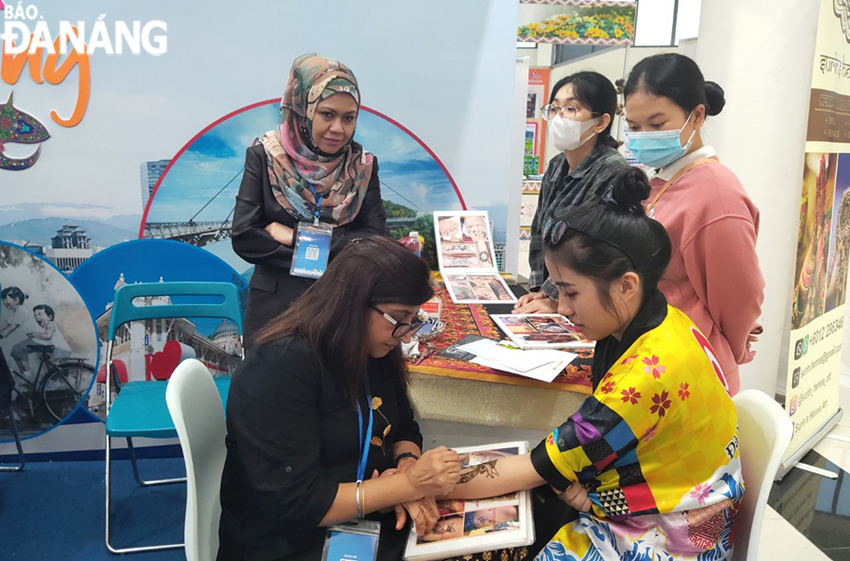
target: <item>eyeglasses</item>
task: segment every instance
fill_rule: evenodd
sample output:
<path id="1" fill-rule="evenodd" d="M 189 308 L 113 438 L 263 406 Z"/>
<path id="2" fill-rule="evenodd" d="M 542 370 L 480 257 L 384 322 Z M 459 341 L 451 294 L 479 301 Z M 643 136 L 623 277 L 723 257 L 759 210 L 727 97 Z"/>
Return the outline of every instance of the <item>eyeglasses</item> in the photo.
<path id="1" fill-rule="evenodd" d="M 392 332 L 392 336 L 397 339 L 400 339 L 409 334 L 415 334 L 425 325 L 427 317 L 421 310 L 416 315 L 412 321 L 412 323 L 404 323 L 398 321 L 372 304 L 369 306 L 395 327 Z"/>
<path id="2" fill-rule="evenodd" d="M 634 260 L 631 257 L 624 249 L 617 245 L 596 235 L 593 235 L 562 220 L 554 220 L 550 216 L 545 225 L 543 231 L 543 238 L 545 242 L 548 239 L 551 245 L 555 246 L 559 244 L 568 228 L 575 230 L 578 232 L 616 249 L 625 255 L 632 267 L 636 269 Z"/>
<path id="3" fill-rule="evenodd" d="M 549 121 L 559 114 L 563 118 L 575 120 L 579 113 L 582 109 L 578 107 L 571 105 L 558 106 L 550 103 L 540 108 L 541 114 L 544 120 Z M 602 115 L 599 113 L 593 112 L 589 112 L 592 117 Z"/>

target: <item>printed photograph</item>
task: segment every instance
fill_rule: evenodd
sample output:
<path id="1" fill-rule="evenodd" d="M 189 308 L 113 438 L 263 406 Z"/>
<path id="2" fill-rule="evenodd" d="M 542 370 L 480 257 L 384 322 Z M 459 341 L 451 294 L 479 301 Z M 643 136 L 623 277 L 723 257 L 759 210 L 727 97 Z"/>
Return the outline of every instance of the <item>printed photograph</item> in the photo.
<path id="1" fill-rule="evenodd" d="M 520 314 L 518 315 L 495 315 L 491 316 L 495 323 L 508 337 L 515 344 L 523 348 L 535 347 L 542 348 L 554 348 L 585 347 L 593 344 L 580 333 L 575 332 L 572 325 L 566 317 L 556 314 Z"/>
<path id="2" fill-rule="evenodd" d="M 538 103 L 538 92 L 527 92 L 526 114 L 526 118 L 532 119 L 537 117 Z"/>
<path id="3" fill-rule="evenodd" d="M 838 155 L 826 153 L 810 153 L 806 155 L 802 188 L 797 251 L 792 304 L 792 329 L 799 329 L 824 313 L 826 300 L 827 266 L 832 249 L 830 245 L 833 226 L 833 204 L 835 197 Z"/>
<path id="4" fill-rule="evenodd" d="M 520 529 L 520 519 L 519 498 L 517 493 L 511 493 L 503 496 L 476 500 L 463 500 L 457 499 L 441 501 L 437 503 L 441 516 L 433 530 L 420 538 L 417 543 L 423 543 L 448 540 L 511 530 Z M 461 463 L 463 468 L 478 466 L 488 466 L 488 463 L 505 457 L 517 455 L 520 450 L 515 447 L 499 449 L 474 451 L 461 454 Z M 482 473 L 486 475 L 486 471 L 490 467 L 482 467 Z"/>
<path id="5" fill-rule="evenodd" d="M 848 258 L 850 258 L 850 154 L 839 154 L 836 176 L 829 247 L 831 248 L 826 276 L 826 294 L 825 311 L 829 311 L 843 305 L 846 301 Z"/>
<path id="6" fill-rule="evenodd" d="M 454 303 L 480 303 L 515 302 L 516 298 L 508 288 L 503 279 L 497 274 L 485 274 L 467 275 L 447 274 L 443 278 L 450 295 Z"/>
<path id="7" fill-rule="evenodd" d="M 0 440 L 11 440 L 13 425 L 21 436 L 36 434 L 55 426 L 72 413 L 86 398 L 94 380 L 94 368 L 97 358 L 97 338 L 91 317 L 82 298 L 65 276 L 46 260 L 12 244 L 0 243 L 0 362 Z"/>
<path id="8" fill-rule="evenodd" d="M 437 239 L 439 264 L 441 269 L 472 269 L 493 270 L 497 269 L 497 265 L 493 246 L 488 213 L 475 211 L 463 211 L 458 213 L 444 212 L 434 212 L 434 219 L 435 234 Z"/>
<path id="9" fill-rule="evenodd" d="M 234 283 L 239 289 L 243 303 L 247 295 L 247 284 L 241 276 L 222 260 L 209 253 L 188 244 L 164 240 L 136 240 L 111 247 L 99 253 L 76 270 L 71 279 L 94 317 L 102 347 L 96 381 L 85 403 L 86 410 L 97 420 L 105 420 L 106 376 L 105 359 L 109 325 L 115 291 L 127 284 L 167 281 L 210 281 Z M 241 359 L 241 342 L 238 327 L 234 322 L 223 318 L 169 318 L 128 322 L 117 329 L 112 365 L 121 382 L 134 381 L 167 380 L 181 361 L 188 358 L 198 358 L 215 377 L 232 374 Z M 144 306 L 167 305 L 172 303 L 172 296 L 144 298 Z M 198 303 L 198 298 L 175 296 L 173 303 L 184 303 L 186 298 Z M 113 398 L 117 392 L 113 385 Z"/>
<path id="10" fill-rule="evenodd" d="M 196 138 L 174 160 L 164 160 L 160 167 L 151 161 L 151 178 L 142 186 L 144 211 L 142 234 L 144 238 L 177 240 L 202 248 L 224 260 L 248 280 L 253 272 L 253 266 L 234 252 L 230 239 L 235 201 L 242 179 L 246 150 L 266 132 L 278 126 L 279 100 L 239 111 L 215 123 Z M 413 231 L 425 232 L 430 229 L 431 212 L 440 209 L 460 209 L 461 204 L 450 178 L 440 164 L 419 142 L 400 127 L 377 114 L 364 109 L 358 117 L 355 139 L 377 158 L 383 203 L 387 213 L 387 226 L 392 236 L 398 239 Z M 426 236 L 426 255 L 431 256 L 433 240 Z"/>

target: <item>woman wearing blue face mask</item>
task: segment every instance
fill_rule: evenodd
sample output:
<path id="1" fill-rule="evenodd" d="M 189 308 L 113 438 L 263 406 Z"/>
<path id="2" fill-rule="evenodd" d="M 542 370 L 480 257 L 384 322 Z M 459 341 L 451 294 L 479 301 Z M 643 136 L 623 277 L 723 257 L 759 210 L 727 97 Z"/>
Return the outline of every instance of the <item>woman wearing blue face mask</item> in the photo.
<path id="1" fill-rule="evenodd" d="M 610 133 L 617 106 L 617 94 L 613 84 L 602 74 L 585 71 L 567 76 L 558 81 L 553 88 L 549 104 L 541 109 L 542 116 L 547 122 L 553 144 L 560 152 L 549 163 L 542 180 L 538 207 L 532 223 L 529 253 L 530 276 L 529 283 L 530 293 L 520 298 L 513 313 L 556 313 L 558 293 L 548 276 L 544 261 L 543 226 L 556 211 L 580 204 L 593 197 L 603 195 L 613 178 L 628 168 L 627 162 L 617 150 L 618 143 L 613 139 Z"/>
<path id="2" fill-rule="evenodd" d="M 673 256 L 659 287 L 671 305 L 684 311 L 708 338 L 733 395 L 740 388 L 738 365 L 751 361 L 755 353 L 751 348 L 762 328 L 757 324 L 763 300 L 764 281 L 755 249 L 759 222 L 759 212 L 732 171 L 720 163 L 712 147 L 704 144 L 700 133 L 706 117 L 719 114 L 725 104 L 724 92 L 716 83 L 706 82 L 694 60 L 678 54 L 661 54 L 644 59 L 632 69 L 624 88 L 628 146 L 637 160 L 657 171 L 646 207 L 647 213 L 665 227 L 673 244 Z"/>

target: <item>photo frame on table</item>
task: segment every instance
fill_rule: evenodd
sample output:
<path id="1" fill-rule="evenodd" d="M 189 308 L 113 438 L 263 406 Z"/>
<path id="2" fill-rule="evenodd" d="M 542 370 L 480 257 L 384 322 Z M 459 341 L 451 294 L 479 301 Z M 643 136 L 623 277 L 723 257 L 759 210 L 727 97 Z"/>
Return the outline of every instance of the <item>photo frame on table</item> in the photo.
<path id="1" fill-rule="evenodd" d="M 434 216 L 436 248 L 438 256 L 438 264 L 441 271 L 445 269 L 462 269 L 470 271 L 496 271 L 496 264 L 493 240 L 488 213 L 484 211 L 435 211 Z"/>
<path id="2" fill-rule="evenodd" d="M 433 215 L 439 268 L 452 300 L 456 303 L 511 303 L 517 300 L 498 272 L 489 217 L 487 211 L 435 211 Z"/>

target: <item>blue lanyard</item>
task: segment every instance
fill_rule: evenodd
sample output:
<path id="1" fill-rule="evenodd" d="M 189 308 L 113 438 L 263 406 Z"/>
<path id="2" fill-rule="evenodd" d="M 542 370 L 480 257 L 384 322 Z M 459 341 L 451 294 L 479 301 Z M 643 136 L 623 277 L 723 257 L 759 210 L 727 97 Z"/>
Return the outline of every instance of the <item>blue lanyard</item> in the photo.
<path id="1" fill-rule="evenodd" d="M 369 418 L 367 431 L 364 435 L 363 428 L 363 419 L 361 407 L 359 401 L 357 402 L 358 410 L 359 433 L 360 443 L 360 448 L 361 456 L 358 468 L 357 479 L 361 481 L 364 479 L 369 448 L 373 426 L 373 412 L 371 404 L 372 399 L 370 390 L 367 390 L 367 405 L 369 409 Z"/>
<path id="2" fill-rule="evenodd" d="M 321 206 L 324 196 L 321 197 L 317 195 L 317 192 L 312 184 L 308 184 L 314 197 L 316 201 L 316 205 L 315 218 L 314 224 L 318 226 L 320 215 Z"/>

